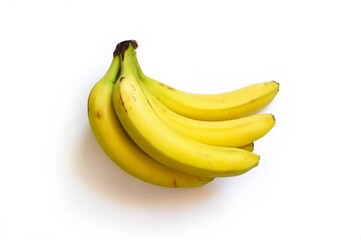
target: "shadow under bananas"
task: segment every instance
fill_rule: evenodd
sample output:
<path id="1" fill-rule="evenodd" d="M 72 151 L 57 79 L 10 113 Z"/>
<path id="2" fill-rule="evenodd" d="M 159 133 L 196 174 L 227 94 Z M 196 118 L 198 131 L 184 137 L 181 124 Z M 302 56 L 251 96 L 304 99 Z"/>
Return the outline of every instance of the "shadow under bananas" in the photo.
<path id="1" fill-rule="evenodd" d="M 109 200 L 119 203 L 145 207 L 160 206 L 169 207 L 173 206 L 182 207 L 190 205 L 193 206 L 210 199 L 217 191 L 217 187 L 216 180 L 202 187 L 186 189 L 180 188 L 175 189 L 155 186 L 137 179 L 125 172 L 112 162 L 102 150 L 98 144 L 89 127 L 87 128 L 80 142 L 81 146 L 77 148 L 79 152 L 76 153 L 76 167 L 82 181 L 90 188 Z"/>

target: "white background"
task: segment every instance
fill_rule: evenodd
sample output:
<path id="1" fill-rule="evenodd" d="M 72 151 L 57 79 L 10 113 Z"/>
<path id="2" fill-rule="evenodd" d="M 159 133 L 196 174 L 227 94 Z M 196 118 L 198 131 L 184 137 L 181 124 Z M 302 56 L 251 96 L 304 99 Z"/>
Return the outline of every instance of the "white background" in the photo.
<path id="1" fill-rule="evenodd" d="M 0 136 L 0 240 L 25 239 L 203 239 L 211 237 L 254 240 L 263 239 L 361 239 L 361 166 L 360 145 L 361 19 L 361 7 L 354 1 L 183 1 L 31 1 L 2 0 L 0 4 L 0 109 L 1 113 Z M 137 39 L 139 46 L 137 50 L 140 63 L 147 75 L 183 90 L 197 92 L 216 92 L 234 89 L 256 82 L 274 80 L 280 83 L 280 92 L 272 104 L 263 111 L 276 115 L 277 125 L 268 135 L 256 143 L 255 152 L 261 155 L 260 165 L 246 174 L 235 178 L 219 179 L 199 189 L 166 189 L 144 183 L 126 174 L 108 159 L 96 143 L 88 123 L 86 105 L 89 91 L 108 69 L 116 43 L 127 39 Z"/>

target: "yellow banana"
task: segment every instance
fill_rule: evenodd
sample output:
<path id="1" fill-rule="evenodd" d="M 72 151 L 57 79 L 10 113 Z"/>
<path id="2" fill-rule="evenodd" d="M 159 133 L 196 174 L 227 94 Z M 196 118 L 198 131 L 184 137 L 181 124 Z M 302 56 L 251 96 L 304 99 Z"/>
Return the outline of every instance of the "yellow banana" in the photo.
<path id="1" fill-rule="evenodd" d="M 273 114 L 256 114 L 235 119 L 219 121 L 207 121 L 191 119 L 178 114 L 172 111 L 161 103 L 155 96 L 148 92 L 147 88 L 143 86 L 143 90 L 152 106 L 160 118 L 168 125 L 172 128 L 190 138 L 206 144 L 227 147 L 240 147 L 256 141 L 268 133 L 272 129 L 275 124 L 275 120 Z"/>
<path id="2" fill-rule="evenodd" d="M 222 147 L 207 145 L 191 139 L 177 132 L 163 122 L 158 116 L 148 101 L 138 81 L 140 81 L 134 62 L 135 49 L 137 45 L 131 41 L 125 41 L 120 44 L 121 53 L 120 65 L 121 71 L 113 92 L 113 105 L 117 115 L 124 128 L 135 142 L 141 148 L 149 155 L 161 163 L 176 170 L 197 176 L 210 177 L 222 177 L 239 175 L 248 171 L 258 165 L 259 159 L 258 155 L 239 148 Z"/>
<path id="3" fill-rule="evenodd" d="M 174 88 L 147 76 L 143 73 L 135 55 L 135 63 L 142 81 L 153 95 L 154 94 L 165 106 L 179 114 L 194 119 L 215 121 L 216 120 L 229 120 L 256 113 L 269 104 L 277 94 L 279 90 L 279 83 L 272 81 L 254 84 L 232 91 L 216 94 L 200 94 L 185 92 Z"/>
<path id="4" fill-rule="evenodd" d="M 174 170 L 159 163 L 142 151 L 130 138 L 120 123 L 112 105 L 112 94 L 114 87 L 114 83 L 119 72 L 120 60 L 119 56 L 115 51 L 115 55 L 107 72 L 104 76 L 93 88 L 88 99 L 88 115 L 90 124 L 94 134 L 99 144 L 106 153 L 117 165 L 130 174 L 146 182 L 156 185 L 166 187 L 198 187 L 210 182 L 214 178 L 197 177 Z"/>
<path id="5" fill-rule="evenodd" d="M 240 148 L 250 152 L 253 152 L 254 148 L 254 142 L 251 143 L 240 147 Z"/>

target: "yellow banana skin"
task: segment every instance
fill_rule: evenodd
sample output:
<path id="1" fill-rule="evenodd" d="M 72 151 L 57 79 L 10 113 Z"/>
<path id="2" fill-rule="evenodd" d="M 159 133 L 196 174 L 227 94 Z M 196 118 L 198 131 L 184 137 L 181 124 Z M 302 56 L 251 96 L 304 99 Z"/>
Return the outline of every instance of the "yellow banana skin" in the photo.
<path id="1" fill-rule="evenodd" d="M 93 88 L 88 99 L 88 117 L 93 132 L 99 144 L 105 152 L 117 165 L 128 173 L 141 180 L 152 184 L 164 187 L 184 187 L 182 188 L 198 187 L 210 182 L 214 178 L 197 177 L 177 171 L 160 164 L 145 153 L 133 142 L 121 125 L 112 106 L 112 94 L 114 87 L 114 83 L 119 72 L 120 59 L 118 54 L 113 59 L 111 64 L 107 72 L 104 76 Z"/>
<path id="2" fill-rule="evenodd" d="M 251 143 L 240 147 L 240 148 L 250 152 L 253 152 L 254 148 L 254 142 Z"/>
<path id="3" fill-rule="evenodd" d="M 279 90 L 279 83 L 272 81 L 254 84 L 232 91 L 216 94 L 198 94 L 185 92 L 174 88 L 147 76 L 143 73 L 135 55 L 135 63 L 142 81 L 152 94 L 153 94 L 166 106 L 173 111 L 179 114 L 193 119 L 214 121 L 234 119 L 256 113 L 268 105 L 276 96 Z"/>
<path id="4" fill-rule="evenodd" d="M 142 88 L 153 108 L 161 119 L 168 125 L 180 133 L 194 140 L 210 145 L 226 147 L 240 147 L 251 143 L 259 139 L 267 134 L 272 129 L 275 124 L 275 117 L 271 114 L 256 114 L 235 119 L 219 121 L 207 121 L 191 119 L 178 114 L 172 111 L 155 98 L 145 87 Z"/>
<path id="5" fill-rule="evenodd" d="M 243 149 L 212 146 L 195 141 L 177 132 L 164 123 L 158 116 L 148 101 L 138 81 L 140 81 L 133 59 L 135 52 L 136 45 L 128 44 L 124 49 L 121 60 L 121 71 L 119 79 L 116 81 L 113 93 L 113 106 L 120 121 L 128 133 L 135 142 L 145 152 L 156 160 L 165 165 L 182 172 L 197 176 L 210 177 L 226 177 L 239 175 L 244 173 L 257 166 L 259 161 L 259 156 Z"/>

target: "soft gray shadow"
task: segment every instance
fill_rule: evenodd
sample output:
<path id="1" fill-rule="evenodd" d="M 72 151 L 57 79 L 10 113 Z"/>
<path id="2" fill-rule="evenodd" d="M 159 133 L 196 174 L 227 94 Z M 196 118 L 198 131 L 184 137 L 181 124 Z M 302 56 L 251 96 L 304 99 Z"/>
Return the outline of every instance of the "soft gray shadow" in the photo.
<path id="1" fill-rule="evenodd" d="M 174 206 L 183 207 L 189 205 L 193 205 L 206 201 L 212 197 L 217 191 L 217 185 L 216 180 L 204 186 L 190 189 L 179 189 L 161 187 L 146 183 L 128 174 L 121 169 L 107 157 L 98 144 L 90 129 L 91 128 L 87 128 L 75 149 L 74 156 L 74 165 L 81 181 L 95 191 L 102 197 L 106 198 L 110 201 L 119 202 L 123 204 L 133 205 L 136 207 L 143 206 Z"/>

